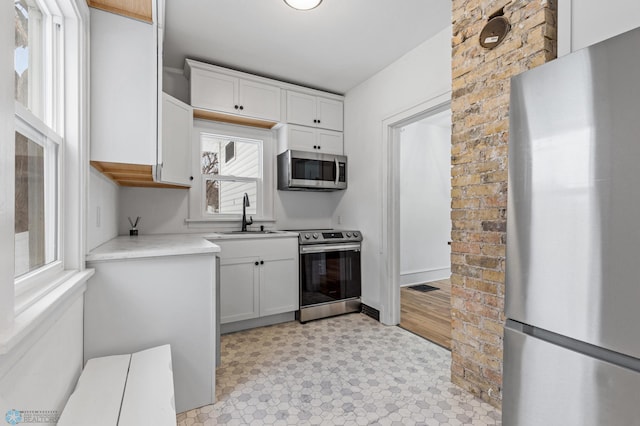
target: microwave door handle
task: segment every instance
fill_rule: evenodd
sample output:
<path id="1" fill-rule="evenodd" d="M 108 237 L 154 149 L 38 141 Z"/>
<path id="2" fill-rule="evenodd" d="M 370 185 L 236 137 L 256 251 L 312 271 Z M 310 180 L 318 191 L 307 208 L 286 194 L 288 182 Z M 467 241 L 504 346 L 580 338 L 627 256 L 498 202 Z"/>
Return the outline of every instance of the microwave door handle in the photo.
<path id="1" fill-rule="evenodd" d="M 334 159 L 335 163 L 336 170 L 335 179 L 335 183 L 334 181 L 335 186 L 337 186 L 339 182 L 340 174 L 339 163 L 337 158 Z"/>

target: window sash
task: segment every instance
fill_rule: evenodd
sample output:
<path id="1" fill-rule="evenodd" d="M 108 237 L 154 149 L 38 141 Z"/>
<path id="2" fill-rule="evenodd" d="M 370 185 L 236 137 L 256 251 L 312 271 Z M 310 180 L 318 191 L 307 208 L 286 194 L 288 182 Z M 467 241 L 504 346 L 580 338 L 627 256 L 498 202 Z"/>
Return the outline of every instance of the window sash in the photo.
<path id="1" fill-rule="evenodd" d="M 263 201 L 264 197 L 263 192 L 263 178 L 224 176 L 213 174 L 203 174 L 201 180 L 202 183 L 200 192 L 201 204 L 200 210 L 203 217 L 210 218 L 223 218 L 236 220 L 241 217 L 241 213 L 211 213 L 207 211 L 207 197 L 206 193 L 207 181 L 241 182 L 254 183 L 256 184 L 256 216 L 261 216 L 263 213 Z"/>

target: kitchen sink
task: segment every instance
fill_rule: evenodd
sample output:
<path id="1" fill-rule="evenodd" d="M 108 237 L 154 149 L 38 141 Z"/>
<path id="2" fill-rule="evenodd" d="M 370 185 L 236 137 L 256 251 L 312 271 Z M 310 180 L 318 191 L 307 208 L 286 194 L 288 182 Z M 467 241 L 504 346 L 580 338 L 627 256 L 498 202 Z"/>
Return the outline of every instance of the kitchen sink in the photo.
<path id="1" fill-rule="evenodd" d="M 219 232 L 219 234 L 230 235 L 239 234 L 237 235 L 252 234 L 274 234 L 281 233 L 284 231 L 263 230 L 249 230 L 245 231 L 235 231 Z"/>

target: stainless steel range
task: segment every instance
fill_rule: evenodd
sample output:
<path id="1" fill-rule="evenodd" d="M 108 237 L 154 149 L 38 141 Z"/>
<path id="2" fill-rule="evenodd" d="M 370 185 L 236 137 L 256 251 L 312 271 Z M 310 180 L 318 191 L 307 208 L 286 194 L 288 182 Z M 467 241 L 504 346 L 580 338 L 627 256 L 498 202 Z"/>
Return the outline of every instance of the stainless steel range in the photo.
<path id="1" fill-rule="evenodd" d="M 302 323 L 312 320 L 352 312 L 358 312 L 361 308 L 360 298 L 361 294 L 361 276 L 360 255 L 362 236 L 360 231 L 330 230 L 309 230 L 299 231 L 300 287 L 300 309 L 295 317 Z"/>

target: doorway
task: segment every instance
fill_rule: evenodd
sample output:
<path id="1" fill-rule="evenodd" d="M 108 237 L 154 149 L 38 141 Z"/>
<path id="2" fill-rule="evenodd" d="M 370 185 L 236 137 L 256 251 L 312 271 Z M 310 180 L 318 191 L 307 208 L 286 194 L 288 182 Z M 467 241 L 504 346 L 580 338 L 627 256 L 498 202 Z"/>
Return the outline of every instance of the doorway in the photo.
<path id="1" fill-rule="evenodd" d="M 401 263 L 401 177 L 401 131 L 404 127 L 431 117 L 433 121 L 444 120 L 441 124 L 450 132 L 450 93 L 446 93 L 423 102 L 385 119 L 382 123 L 383 130 L 382 195 L 382 236 L 381 249 L 383 261 L 381 265 L 381 309 L 380 316 L 381 322 L 387 325 L 399 325 L 401 318 L 401 284 L 407 284 L 410 280 L 405 275 L 409 275 L 411 279 L 422 279 L 429 282 L 448 278 L 449 263 L 431 268 L 439 271 L 423 274 L 407 274 L 407 270 L 403 271 Z M 450 325 L 450 302 L 445 299 L 438 301 L 443 313 L 442 323 Z M 447 175 L 444 179 L 450 184 L 450 136 L 447 136 L 447 157 L 443 164 Z M 448 243 L 450 232 L 450 222 L 440 228 L 446 234 L 445 249 L 448 253 Z M 413 229 L 418 229 L 425 220 L 423 211 Z M 450 218 L 450 202 L 446 208 L 446 216 Z M 439 283 L 436 287 L 443 289 L 448 282 Z M 449 197 L 451 191 L 445 190 Z M 416 213 L 421 214 L 420 208 Z M 439 294 L 431 292 L 433 296 Z"/>
<path id="2" fill-rule="evenodd" d="M 447 109 L 426 116 L 400 127 L 397 142 L 399 146 L 399 199 L 400 219 L 399 223 L 400 245 L 400 326 L 450 350 L 451 330 L 450 301 L 451 287 L 449 279 L 451 274 L 450 264 L 451 204 L 451 110 Z"/>

